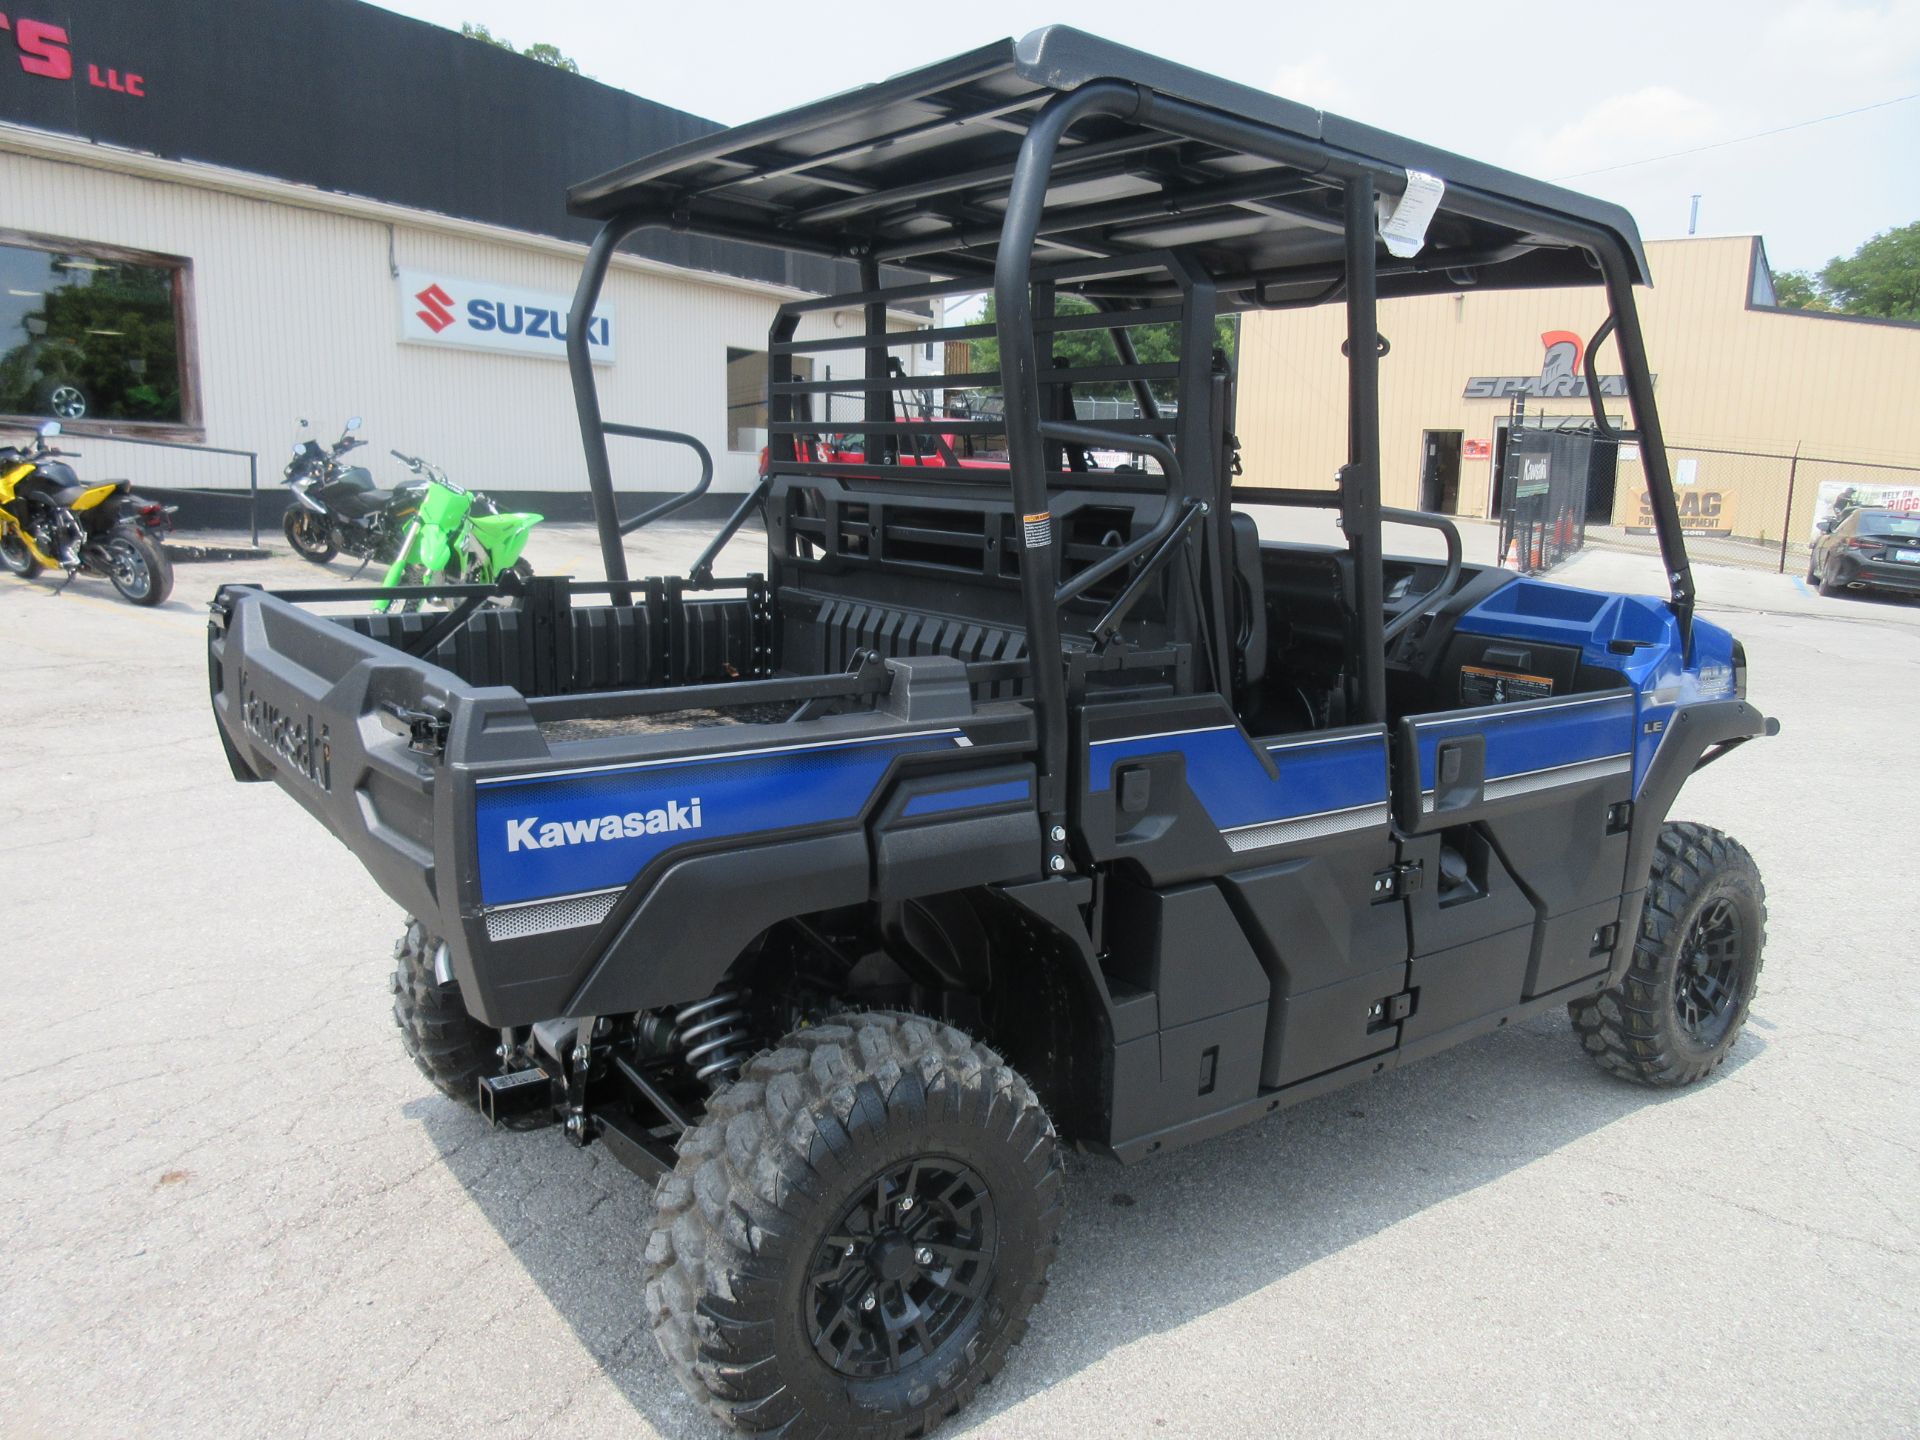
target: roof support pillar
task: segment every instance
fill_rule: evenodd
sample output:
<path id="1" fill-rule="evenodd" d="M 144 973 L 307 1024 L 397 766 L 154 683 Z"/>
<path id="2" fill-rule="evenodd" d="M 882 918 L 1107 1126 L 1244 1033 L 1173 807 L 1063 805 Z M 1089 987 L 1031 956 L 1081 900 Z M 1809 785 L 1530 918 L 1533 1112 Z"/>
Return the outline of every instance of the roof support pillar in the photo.
<path id="1" fill-rule="evenodd" d="M 1355 588 L 1354 642 L 1357 713 L 1352 718 L 1360 723 L 1379 724 L 1386 720 L 1383 592 L 1379 452 L 1379 339 L 1377 323 L 1376 194 L 1370 179 L 1350 178 L 1345 186 L 1346 310 L 1348 325 L 1349 459 L 1341 474 L 1341 521 L 1354 562 Z"/>
<path id="2" fill-rule="evenodd" d="M 1066 780 L 1068 769 L 1068 731 L 1064 676 L 1055 593 L 1059 569 L 1050 511 L 1049 478 L 1045 470 L 1031 277 L 1032 257 L 1056 150 L 1067 128 L 1088 115 L 1132 116 L 1140 98 L 1134 86 L 1098 81 L 1049 101 L 1028 131 L 1015 164 L 995 267 L 994 289 L 1011 480 L 1018 518 L 1022 587 L 1039 758 L 1039 792 L 1046 870 L 1057 874 L 1072 865 L 1065 841 Z"/>

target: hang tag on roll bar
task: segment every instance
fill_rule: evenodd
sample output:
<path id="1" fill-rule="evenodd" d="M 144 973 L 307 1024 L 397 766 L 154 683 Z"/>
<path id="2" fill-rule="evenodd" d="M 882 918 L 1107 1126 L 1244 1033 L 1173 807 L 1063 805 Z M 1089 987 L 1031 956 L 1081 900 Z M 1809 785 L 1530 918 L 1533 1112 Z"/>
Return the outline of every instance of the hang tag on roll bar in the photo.
<path id="1" fill-rule="evenodd" d="M 1402 259 L 1414 257 L 1424 246 L 1427 230 L 1445 191 L 1445 184 L 1438 176 L 1408 169 L 1406 189 L 1388 214 L 1384 198 L 1379 202 L 1382 218 L 1378 232 L 1390 255 Z"/>

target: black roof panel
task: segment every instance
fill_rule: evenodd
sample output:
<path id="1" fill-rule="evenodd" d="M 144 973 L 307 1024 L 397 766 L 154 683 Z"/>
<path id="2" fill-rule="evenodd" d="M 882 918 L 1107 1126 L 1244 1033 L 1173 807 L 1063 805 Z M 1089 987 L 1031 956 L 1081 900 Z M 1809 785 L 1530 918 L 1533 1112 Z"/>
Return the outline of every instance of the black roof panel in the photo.
<path id="1" fill-rule="evenodd" d="M 1011 171 L 1027 126 L 1047 100 L 1099 80 L 1121 81 L 1148 97 L 1137 118 L 1087 117 L 1059 147 L 1038 253 L 1043 259 L 1074 260 L 1177 247 L 1199 256 L 1232 303 L 1282 304 L 1310 298 L 1337 276 L 1341 258 L 1340 175 L 1369 172 L 1383 195 L 1398 196 L 1409 169 L 1438 175 L 1448 188 L 1421 254 L 1411 262 L 1382 261 L 1381 294 L 1490 287 L 1597 283 L 1599 276 L 1582 245 L 1617 242 L 1642 282 L 1648 278 L 1637 229 L 1624 209 L 1057 25 L 763 119 L 685 141 L 573 187 L 568 206 L 583 218 L 644 215 L 652 224 L 828 255 L 874 254 L 890 264 L 947 276 L 990 272 Z"/>

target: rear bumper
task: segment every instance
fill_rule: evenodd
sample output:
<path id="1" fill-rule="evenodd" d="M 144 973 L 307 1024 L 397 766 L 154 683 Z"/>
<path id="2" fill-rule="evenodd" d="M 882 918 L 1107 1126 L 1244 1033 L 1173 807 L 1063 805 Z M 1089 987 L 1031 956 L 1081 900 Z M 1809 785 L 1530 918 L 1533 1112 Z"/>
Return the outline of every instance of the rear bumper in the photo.
<path id="1" fill-rule="evenodd" d="M 1849 588 L 1873 589 L 1906 594 L 1920 594 L 1920 564 L 1851 559 L 1842 557 L 1834 567 L 1834 581 Z"/>

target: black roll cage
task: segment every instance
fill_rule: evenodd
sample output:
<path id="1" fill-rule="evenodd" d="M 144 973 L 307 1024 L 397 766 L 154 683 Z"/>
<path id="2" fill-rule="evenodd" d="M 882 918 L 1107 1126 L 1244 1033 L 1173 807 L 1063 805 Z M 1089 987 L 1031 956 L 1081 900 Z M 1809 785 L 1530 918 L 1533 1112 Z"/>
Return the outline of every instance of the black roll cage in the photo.
<path id="1" fill-rule="evenodd" d="M 1045 31 L 1020 42 L 1015 55 L 1082 41 L 1101 62 L 1130 57 L 1144 77 L 1094 77 L 1041 98 L 1012 161 L 874 187 L 833 176 L 834 199 L 785 210 L 718 203 L 714 191 L 831 168 L 859 147 L 783 163 L 773 146 L 802 127 L 896 103 L 917 79 L 929 87 L 975 72 L 990 49 L 680 148 L 575 189 L 574 210 L 601 220 L 574 295 L 566 348 L 607 580 L 616 605 L 633 598 L 621 537 L 696 500 L 711 478 L 711 460 L 698 438 L 679 432 L 605 422 L 585 337 L 616 249 L 638 230 L 655 227 L 857 262 L 859 291 L 783 304 L 769 337 L 769 471 L 734 511 L 687 581 L 695 589 L 743 583 L 714 579 L 711 561 L 781 474 L 796 471 L 794 435 L 825 428 L 794 416 L 792 398 L 822 385 L 794 380 L 789 356 L 800 315 L 814 308 L 860 309 L 866 323 L 860 339 L 834 343 L 866 352 L 865 379 L 836 382 L 866 395 L 863 427 L 891 458 L 891 436 L 914 426 L 892 419 L 891 392 L 904 386 L 886 363 L 889 305 L 992 287 L 998 325 L 913 332 L 912 342 L 997 333 L 1009 469 L 1022 547 L 1020 581 L 1029 655 L 1063 659 L 1058 607 L 1091 585 L 1084 571 L 1063 586 L 1051 522 L 1049 444 L 1098 444 L 1152 455 L 1162 466 L 1170 502 L 1160 522 L 1114 557 L 1102 577 L 1143 556 L 1155 567 L 1187 550 L 1191 576 L 1211 585 L 1191 626 L 1217 687 L 1225 687 L 1221 571 L 1231 499 L 1336 507 L 1354 561 L 1358 722 L 1387 719 L 1381 525 L 1409 513 L 1383 511 L 1380 498 L 1378 301 L 1384 281 L 1458 290 L 1543 246 L 1583 253 L 1604 284 L 1611 312 L 1585 353 L 1589 399 L 1602 432 L 1639 442 L 1673 609 L 1690 652 L 1694 591 L 1632 288 L 1645 265 L 1622 228 L 1544 202 L 1560 194 L 1513 176 L 1508 187 L 1474 181 L 1501 174 L 1462 160 L 1446 185 L 1446 214 L 1524 237 L 1525 243 L 1383 260 L 1377 236 L 1378 204 L 1405 192 L 1409 166 L 1156 88 L 1162 74 L 1225 85 L 1071 32 Z M 1333 491 L 1228 489 L 1219 482 L 1209 366 L 1214 316 L 1229 309 L 1281 308 L 1343 300 L 1347 319 L 1349 454 Z M 1109 232 L 1177 209 L 1165 196 L 1048 209 L 1049 187 L 1135 156 L 1196 144 L 1287 168 L 1287 176 L 1193 183 L 1178 198 L 1187 208 L 1260 207 L 1342 236 L 1339 261 L 1214 274 L 1193 246 L 1146 252 L 1111 242 Z M 1177 416 L 1143 403 L 1143 420 L 1092 429 L 1046 416 L 1036 333 L 1063 325 L 1053 314 L 1052 287 L 1154 271 L 1172 277 L 1158 289 L 1093 295 L 1124 361 L 1133 360 L 1123 325 L 1158 316 L 1154 301 L 1176 297 L 1182 326 Z M 616 505 L 607 440 L 609 434 L 689 447 L 704 466 L 697 486 L 623 522 Z M 1039 800 L 1046 835 L 1064 836 L 1069 731 L 1064 663 L 1033 663 L 1029 682 L 1039 744 Z M 675 191 L 660 176 L 683 151 L 712 164 L 720 142 L 737 133 L 765 170 Z M 867 222 L 988 188 L 1005 203 L 997 218 L 973 205 L 932 211 L 952 223 L 910 239 L 877 242 Z M 1617 343 L 1637 429 L 1615 433 L 1604 417 L 1595 353 L 1610 335 Z M 897 134 L 919 141 L 932 129 L 1017 128 L 1018 105 L 1005 101 Z M 1132 128 L 1061 151 L 1072 127 L 1103 118 Z M 1136 575 L 1095 626 L 1108 639 L 1141 588 Z M 885 286 L 881 266 L 909 264 L 949 279 Z M 839 470 L 879 478 L 904 474 L 898 465 L 864 463 Z M 1037 243 L 1069 257 L 1036 268 Z M 1316 211 L 1302 199 L 1332 191 L 1339 202 Z M 1135 365 L 1124 377 L 1152 401 Z M 1567 283 L 1531 275 L 1507 283 Z"/>

